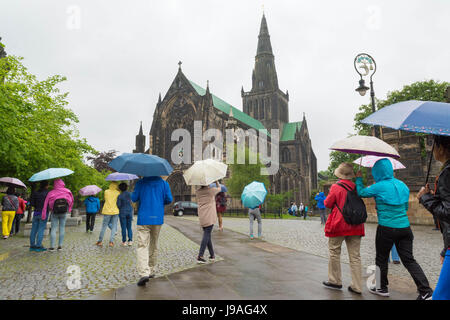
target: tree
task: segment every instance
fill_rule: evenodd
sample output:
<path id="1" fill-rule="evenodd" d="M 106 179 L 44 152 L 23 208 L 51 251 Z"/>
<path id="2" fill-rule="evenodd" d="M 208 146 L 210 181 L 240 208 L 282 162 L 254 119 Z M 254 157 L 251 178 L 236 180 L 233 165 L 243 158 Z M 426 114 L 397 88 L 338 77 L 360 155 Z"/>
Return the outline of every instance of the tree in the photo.
<path id="1" fill-rule="evenodd" d="M 89 145 L 85 139 L 80 138 L 75 124 L 78 123 L 78 118 L 68 107 L 67 97 L 68 93 L 60 93 L 57 86 L 67 78 L 55 75 L 43 80 L 38 80 L 36 76 L 28 72 L 26 68 L 21 62 L 22 58 L 15 57 L 10 55 L 0 59 L 0 79 L 4 79 L 0 84 L 0 136 L 2 140 L 0 147 L 0 176 L 9 176 L 16 177 L 25 182 L 36 172 L 52 167 L 64 167 L 72 170 L 76 173 L 63 179 L 68 187 L 74 191 L 87 184 L 100 183 L 105 176 L 83 162 L 84 155 L 98 152 Z"/>
<path id="2" fill-rule="evenodd" d="M 288 200 L 292 198 L 292 191 L 288 191 L 283 193 L 277 194 L 268 194 L 266 198 L 265 204 L 268 210 L 269 210 L 274 213 L 278 213 L 281 209 L 282 211 L 283 206 L 286 202 Z"/>
<path id="3" fill-rule="evenodd" d="M 114 170 L 108 166 L 108 163 L 112 161 L 117 155 L 118 151 L 114 150 L 110 150 L 108 151 L 95 153 L 94 156 L 88 156 L 86 160 L 91 161 L 91 162 L 93 166 L 97 171 L 101 172 L 105 170 L 112 171 L 116 171 Z"/>

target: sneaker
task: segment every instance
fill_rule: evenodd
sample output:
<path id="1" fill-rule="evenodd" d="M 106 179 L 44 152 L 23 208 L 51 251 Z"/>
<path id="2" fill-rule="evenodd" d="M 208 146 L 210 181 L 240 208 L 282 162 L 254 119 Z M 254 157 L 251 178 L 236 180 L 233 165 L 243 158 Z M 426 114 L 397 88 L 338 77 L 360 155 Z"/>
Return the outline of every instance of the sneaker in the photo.
<path id="1" fill-rule="evenodd" d="M 36 252 L 37 247 L 33 246 L 34 247 L 30 247 L 29 251 Z"/>
<path id="2" fill-rule="evenodd" d="M 432 300 L 432 298 L 433 292 L 431 292 L 433 291 L 429 292 L 424 295 L 419 294 L 419 295 L 416 300 Z"/>
<path id="3" fill-rule="evenodd" d="M 50 252 L 54 252 L 55 250 L 56 249 L 52 247 L 47 250 Z"/>
<path id="4" fill-rule="evenodd" d="M 143 277 L 141 277 L 138 282 L 137 285 L 140 286 L 145 286 L 145 284 L 149 281 L 149 277 L 145 276 Z"/>
<path id="5" fill-rule="evenodd" d="M 127 243 L 126 242 L 122 242 L 122 246 L 127 246 Z"/>
<path id="6" fill-rule="evenodd" d="M 35 251 L 38 252 L 43 252 L 47 251 L 47 248 L 43 247 L 38 247 L 40 248 L 36 248 Z"/>
<path id="7" fill-rule="evenodd" d="M 359 292 L 355 290 L 350 286 L 348 287 L 348 291 L 353 293 L 361 295 L 361 292 Z"/>
<path id="8" fill-rule="evenodd" d="M 114 242 L 109 242 L 109 247 L 114 247 Z"/>
<path id="9" fill-rule="evenodd" d="M 58 246 L 57 250 L 60 251 L 62 250 L 62 246 Z"/>
<path id="10" fill-rule="evenodd" d="M 204 258 L 198 257 L 197 262 L 199 264 L 205 264 L 206 262 L 206 260 Z"/>
<path id="11" fill-rule="evenodd" d="M 128 246 L 132 246 L 133 245 L 133 241 L 128 241 Z"/>
<path id="12" fill-rule="evenodd" d="M 326 287 L 330 289 L 340 290 L 342 289 L 342 285 L 333 284 L 327 281 L 323 281 L 322 284 Z"/>
<path id="13" fill-rule="evenodd" d="M 102 246 L 102 241 L 97 241 L 96 244 L 97 246 L 102 247 L 103 245 Z"/>
<path id="14" fill-rule="evenodd" d="M 6 239 L 4 240 L 8 239 L 8 236 L 3 236 L 3 239 Z"/>
<path id="15" fill-rule="evenodd" d="M 389 293 L 387 289 L 378 289 L 375 287 L 371 287 L 369 288 L 369 292 L 371 292 L 371 293 L 385 297 L 389 297 Z"/>
<path id="16" fill-rule="evenodd" d="M 214 262 L 215 262 L 215 257 L 210 256 L 209 259 L 209 261 Z"/>

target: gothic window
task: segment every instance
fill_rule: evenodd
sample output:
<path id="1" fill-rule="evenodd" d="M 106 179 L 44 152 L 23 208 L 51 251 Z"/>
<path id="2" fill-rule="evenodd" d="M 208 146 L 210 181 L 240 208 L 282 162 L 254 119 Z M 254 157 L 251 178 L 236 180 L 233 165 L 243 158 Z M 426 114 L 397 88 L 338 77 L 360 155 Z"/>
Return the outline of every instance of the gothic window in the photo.
<path id="1" fill-rule="evenodd" d="M 289 189 L 289 183 L 288 178 L 284 178 L 284 192 L 287 192 Z"/>
<path id="2" fill-rule="evenodd" d="M 264 84 L 263 81 L 259 81 L 259 88 L 263 88 Z"/>
<path id="3" fill-rule="evenodd" d="M 254 116 L 257 120 L 258 118 L 258 114 L 259 116 L 258 110 L 259 112 L 258 104 L 258 100 L 255 100 L 254 112 Z"/>
<path id="4" fill-rule="evenodd" d="M 281 162 L 290 162 L 291 160 L 290 152 L 288 148 L 284 148 L 282 151 L 281 158 Z"/>
<path id="5" fill-rule="evenodd" d="M 260 118 L 263 119 L 264 119 L 265 115 L 264 117 L 264 108 L 265 110 L 264 104 L 264 100 L 261 100 L 260 114 Z"/>
<path id="6" fill-rule="evenodd" d="M 250 100 L 248 103 L 248 114 L 250 114 L 251 115 L 253 111 L 252 108 L 252 103 Z"/>

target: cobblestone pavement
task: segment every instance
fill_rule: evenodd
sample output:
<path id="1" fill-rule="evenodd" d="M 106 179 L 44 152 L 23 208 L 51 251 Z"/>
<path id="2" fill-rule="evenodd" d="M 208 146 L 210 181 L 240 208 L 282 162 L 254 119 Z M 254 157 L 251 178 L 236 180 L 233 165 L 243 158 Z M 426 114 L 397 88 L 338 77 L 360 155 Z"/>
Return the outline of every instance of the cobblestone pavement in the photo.
<path id="1" fill-rule="evenodd" d="M 320 223 L 320 219 L 313 217 L 306 220 L 300 219 L 289 220 L 273 219 L 263 219 L 262 224 L 262 240 L 323 257 L 328 258 L 328 242 L 324 234 L 323 228 Z M 442 264 L 440 264 L 439 255 L 443 247 L 443 240 L 440 232 L 432 230 L 433 226 L 412 226 L 414 237 L 414 243 L 413 247 L 415 259 L 420 265 L 424 271 L 433 289 L 436 285 Z M 375 264 L 375 244 L 376 224 L 367 223 L 365 229 L 366 234 L 361 243 L 361 257 L 364 273 L 367 266 Z M 224 233 L 227 229 L 249 235 L 249 219 L 224 217 Z M 402 264 L 396 265 L 389 263 L 389 275 L 401 278 L 410 282 L 413 287 L 416 287 L 409 274 Z M 344 242 L 341 257 L 341 262 L 348 263 L 348 255 Z M 253 226 L 255 235 L 257 232 L 257 224 L 256 220 Z M 183 217 L 184 219 L 197 220 L 197 217 Z"/>
<path id="2" fill-rule="evenodd" d="M 113 289 L 136 283 L 139 278 L 136 268 L 136 241 L 132 247 L 121 247 L 121 241 L 120 224 L 115 239 L 115 248 L 107 247 L 110 233 L 108 228 L 105 235 L 103 248 L 95 246 L 101 227 L 102 220 L 99 215 L 96 220 L 94 232 L 90 234 L 85 233 L 85 222 L 76 227 L 67 227 L 62 252 L 29 252 L 29 237 L 16 236 L 0 242 L 0 300 L 9 299 L 82 299 L 109 289 Z M 158 264 L 156 270 L 156 277 L 190 268 L 195 267 L 199 246 L 171 227 L 165 224 L 161 230 L 159 241 Z M 66 284 L 70 275 L 66 273 L 70 265 L 78 265 L 81 270 L 81 288 L 76 290 L 69 290 Z M 49 235 L 43 241 L 44 246 L 49 246 Z M 136 237 L 136 217 L 132 228 Z M 224 260 L 217 256 L 217 261 Z"/>

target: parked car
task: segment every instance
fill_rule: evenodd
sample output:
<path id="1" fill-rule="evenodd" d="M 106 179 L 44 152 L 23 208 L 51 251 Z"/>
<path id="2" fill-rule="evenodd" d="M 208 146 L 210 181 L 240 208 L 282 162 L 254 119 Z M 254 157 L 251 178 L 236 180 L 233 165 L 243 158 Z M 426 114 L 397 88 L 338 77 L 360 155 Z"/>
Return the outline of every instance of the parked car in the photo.
<path id="1" fill-rule="evenodd" d="M 173 211 L 173 215 L 176 216 L 182 216 L 186 214 L 198 215 L 198 207 L 197 203 L 193 202 L 185 201 L 179 201 L 174 204 Z"/>

